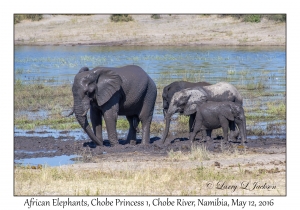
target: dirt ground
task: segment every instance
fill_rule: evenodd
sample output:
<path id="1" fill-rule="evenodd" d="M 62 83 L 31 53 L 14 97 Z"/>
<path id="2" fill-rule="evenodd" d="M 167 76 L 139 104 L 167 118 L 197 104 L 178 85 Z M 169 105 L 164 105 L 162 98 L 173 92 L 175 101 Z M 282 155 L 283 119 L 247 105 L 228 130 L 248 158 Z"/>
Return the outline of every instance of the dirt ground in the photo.
<path id="1" fill-rule="evenodd" d="M 111 22 L 108 15 L 73 16 L 71 15 L 44 15 L 43 19 L 39 21 L 24 20 L 14 26 L 14 35 L 15 45 L 105 45 L 109 46 L 122 45 L 141 45 L 148 46 L 171 45 L 253 45 L 261 46 L 265 45 L 269 46 L 274 45 L 286 45 L 286 24 L 264 19 L 259 23 L 241 22 L 240 20 L 230 17 L 219 17 L 219 15 L 161 15 L 161 19 L 152 19 L 150 14 L 145 15 L 132 15 L 134 20 L 130 22 L 123 22 L 115 23 Z"/>
<path id="2" fill-rule="evenodd" d="M 148 166 L 166 159 L 170 151 L 187 153 L 191 151 L 191 143 L 188 139 L 177 136 L 170 136 L 167 140 L 165 144 L 161 144 L 160 137 L 151 138 L 151 143 L 148 145 L 141 144 L 141 140 L 133 141 L 127 144 L 123 140 L 119 140 L 119 144 L 112 147 L 108 146 L 108 140 L 104 141 L 105 147 L 95 146 L 90 140 L 80 140 L 60 138 L 47 137 L 43 138 L 35 137 L 23 137 L 21 136 L 14 139 L 15 150 L 21 150 L 22 152 L 15 153 L 15 159 L 33 158 L 40 157 L 51 157 L 63 155 L 78 155 L 81 157 L 75 160 L 81 162 L 76 164 L 76 167 L 98 167 L 100 162 L 104 170 L 114 169 L 117 170 L 122 170 L 122 164 L 117 164 L 120 162 L 126 162 L 126 168 L 131 162 L 136 168 L 146 164 L 138 164 L 146 161 Z M 238 164 L 242 165 L 257 166 L 265 165 L 271 168 L 279 164 L 283 170 L 285 170 L 286 156 L 286 139 L 278 138 L 267 138 L 262 136 L 256 139 L 249 139 L 245 147 L 241 147 L 240 142 L 232 142 L 228 144 L 221 144 L 221 140 L 215 137 L 212 141 L 203 142 L 197 141 L 195 146 L 205 145 L 212 154 L 221 154 L 225 151 L 232 153 L 243 153 L 242 158 L 233 158 L 225 159 L 213 158 L 208 161 L 201 162 L 206 165 L 211 165 L 217 162 L 222 166 L 226 167 L 232 165 L 237 166 Z M 189 161 L 184 164 L 187 167 L 196 167 L 200 162 Z M 163 164 L 155 164 L 155 167 L 163 167 Z M 103 164 L 105 163 L 109 164 L 109 167 Z M 50 150 L 54 152 L 49 153 Z"/>

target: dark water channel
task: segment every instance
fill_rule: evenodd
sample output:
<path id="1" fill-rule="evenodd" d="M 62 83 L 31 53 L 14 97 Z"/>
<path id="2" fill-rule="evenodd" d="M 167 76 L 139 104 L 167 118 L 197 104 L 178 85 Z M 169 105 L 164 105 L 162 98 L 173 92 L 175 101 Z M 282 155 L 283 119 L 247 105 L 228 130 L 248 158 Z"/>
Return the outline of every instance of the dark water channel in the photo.
<path id="1" fill-rule="evenodd" d="M 250 109 L 258 103 L 261 103 L 261 110 L 266 109 L 268 101 L 285 101 L 286 89 L 286 52 L 284 47 L 210 47 L 204 46 L 190 47 L 139 47 L 135 46 L 123 47 L 76 46 L 16 46 L 14 53 L 14 81 L 21 80 L 23 84 L 38 83 L 54 86 L 62 84 L 68 84 L 71 86 L 75 75 L 81 67 L 86 66 L 90 68 L 98 66 L 106 66 L 115 67 L 133 64 L 141 66 L 150 76 L 156 83 L 159 88 L 163 87 L 176 80 L 199 81 L 206 81 L 212 83 L 216 83 L 222 81 L 226 81 L 238 87 L 243 87 L 241 92 L 245 94 L 244 101 L 244 106 Z M 86 134 L 81 130 L 68 131 L 68 135 L 61 131 L 53 130 L 46 127 L 42 127 L 30 132 L 15 128 L 15 136 L 25 136 L 27 135 L 39 137 L 52 136 L 71 136 L 79 139 L 86 138 Z M 17 160 L 22 163 L 58 165 L 71 163 L 70 156 L 62 156 L 64 157 L 44 158 L 39 158 L 28 160 Z M 15 112 L 15 116 L 22 115 L 26 115 L 32 119 L 43 118 L 47 117 L 47 111 L 43 110 L 36 112 L 29 112 L 26 110 Z M 252 88 L 262 84 L 266 87 L 262 90 L 258 90 L 270 94 L 263 94 L 263 96 L 251 97 L 246 97 L 253 91 L 259 91 Z M 161 109 L 161 104 L 156 104 L 154 120 L 163 120 Z M 246 126 L 259 127 L 267 127 L 271 122 L 260 121 Z M 285 135 L 285 119 L 280 121 L 282 127 L 278 135 Z M 126 135 L 122 131 L 118 131 L 122 135 Z"/>

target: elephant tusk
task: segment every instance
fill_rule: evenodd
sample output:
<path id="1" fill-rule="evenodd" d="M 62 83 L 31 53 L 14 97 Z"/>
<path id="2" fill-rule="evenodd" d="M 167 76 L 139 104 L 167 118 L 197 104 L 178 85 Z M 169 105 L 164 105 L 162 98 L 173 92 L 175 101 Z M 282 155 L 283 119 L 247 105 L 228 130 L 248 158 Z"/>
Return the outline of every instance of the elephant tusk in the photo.
<path id="1" fill-rule="evenodd" d="M 165 109 L 163 109 L 163 110 L 164 119 L 167 113 L 167 110 Z"/>
<path id="2" fill-rule="evenodd" d="M 74 114 L 74 108 L 73 108 L 66 117 L 68 117 Z"/>
<path id="3" fill-rule="evenodd" d="M 89 109 L 87 109 L 82 115 L 82 116 L 86 116 Z"/>

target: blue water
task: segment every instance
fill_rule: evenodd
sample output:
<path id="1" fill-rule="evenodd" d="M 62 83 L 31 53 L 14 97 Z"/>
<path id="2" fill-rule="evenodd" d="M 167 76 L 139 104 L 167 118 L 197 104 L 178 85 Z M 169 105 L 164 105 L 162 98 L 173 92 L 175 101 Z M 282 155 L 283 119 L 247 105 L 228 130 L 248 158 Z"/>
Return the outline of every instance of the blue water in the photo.
<path id="1" fill-rule="evenodd" d="M 63 156 L 48 157 L 30 158 L 19 160 L 15 160 L 15 163 L 25 165 L 35 165 L 35 166 L 40 164 L 43 165 L 54 166 L 58 166 L 63 165 L 76 163 L 72 160 L 71 159 L 79 157 L 76 155 L 71 155 L 69 156 L 65 155 L 61 155 Z"/>
<path id="2" fill-rule="evenodd" d="M 201 71 L 203 80 L 214 83 L 221 81 L 228 76 L 232 77 L 231 82 L 234 84 L 240 82 L 241 76 L 237 74 L 243 70 L 252 75 L 254 80 L 261 78 L 266 78 L 273 79 L 274 87 L 285 86 L 286 54 L 284 47 L 206 47 L 199 46 L 195 47 L 139 47 L 135 46 L 127 47 L 79 46 L 15 46 L 15 79 L 20 79 L 26 82 L 38 81 L 47 83 L 53 85 L 63 83 L 72 83 L 75 75 L 81 67 L 86 66 L 93 68 L 97 66 L 106 66 L 115 67 L 133 64 L 140 65 L 155 81 L 161 72 L 177 72 L 178 79 L 183 76 L 179 72 L 190 71 Z"/>

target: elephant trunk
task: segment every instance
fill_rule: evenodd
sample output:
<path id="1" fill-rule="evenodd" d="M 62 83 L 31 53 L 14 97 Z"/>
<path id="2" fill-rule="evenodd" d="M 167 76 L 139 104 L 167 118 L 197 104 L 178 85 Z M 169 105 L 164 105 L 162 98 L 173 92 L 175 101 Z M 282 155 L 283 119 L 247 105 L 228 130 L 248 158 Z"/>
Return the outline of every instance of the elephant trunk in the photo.
<path id="1" fill-rule="evenodd" d="M 246 141 L 247 142 L 246 126 L 246 123 L 247 122 L 243 121 L 238 124 L 238 125 L 240 132 L 242 143 L 243 145 Z"/>
<path id="2" fill-rule="evenodd" d="M 242 140 L 243 142 L 247 142 L 247 137 L 246 124 L 246 120 L 244 120 L 243 123 L 243 129 Z"/>
<path id="3" fill-rule="evenodd" d="M 169 131 L 170 123 L 171 119 L 171 115 L 167 114 L 165 120 L 165 128 L 164 133 L 162 139 L 162 140 L 163 145 L 168 135 Z"/>
<path id="4" fill-rule="evenodd" d="M 76 103 L 74 103 L 74 112 L 77 120 L 80 125 L 88 135 L 92 141 L 96 143 L 97 145 L 102 146 L 103 144 L 103 140 L 99 139 L 93 132 L 88 122 L 86 112 L 87 114 L 87 110 L 84 110 L 81 105 L 76 105 Z"/>

